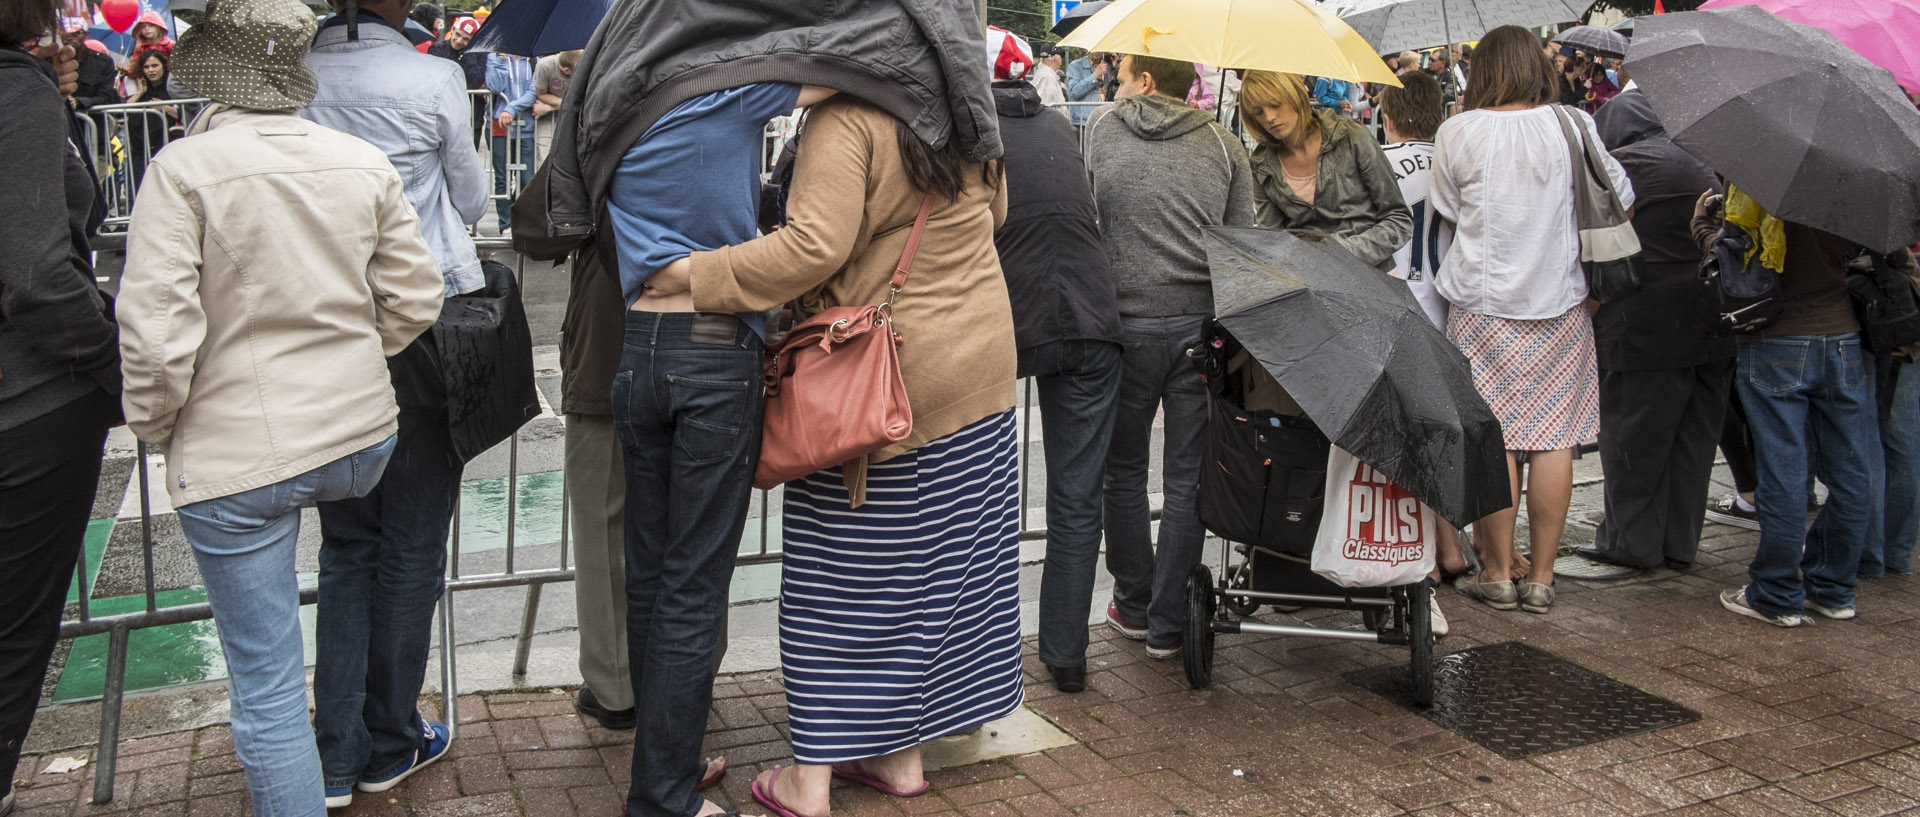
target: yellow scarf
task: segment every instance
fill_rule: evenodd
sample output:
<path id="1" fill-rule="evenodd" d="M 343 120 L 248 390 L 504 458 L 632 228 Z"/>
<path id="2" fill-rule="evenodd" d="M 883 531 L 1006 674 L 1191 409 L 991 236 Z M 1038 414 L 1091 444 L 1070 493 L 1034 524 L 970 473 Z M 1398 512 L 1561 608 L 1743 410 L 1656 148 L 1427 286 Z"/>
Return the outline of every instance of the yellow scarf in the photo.
<path id="1" fill-rule="evenodd" d="M 1784 234 L 1784 222 L 1770 214 L 1742 190 L 1729 183 L 1725 204 L 1725 222 L 1744 228 L 1754 240 L 1755 252 L 1759 252 L 1763 266 L 1778 273 L 1784 271 L 1784 262 L 1786 251 L 1786 240 Z"/>

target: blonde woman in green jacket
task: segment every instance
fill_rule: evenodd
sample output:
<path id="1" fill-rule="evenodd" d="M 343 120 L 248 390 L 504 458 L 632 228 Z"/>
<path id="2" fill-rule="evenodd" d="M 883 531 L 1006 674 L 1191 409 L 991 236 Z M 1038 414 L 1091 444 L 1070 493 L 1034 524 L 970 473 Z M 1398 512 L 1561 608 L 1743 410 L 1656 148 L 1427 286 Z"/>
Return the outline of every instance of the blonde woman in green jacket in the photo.
<path id="1" fill-rule="evenodd" d="M 1248 71 L 1240 96 L 1240 118 L 1256 143 L 1252 158 L 1257 227 L 1276 229 L 1304 229 L 1325 233 L 1361 260 L 1384 271 L 1391 269 L 1393 253 L 1412 238 L 1413 221 L 1384 153 L 1362 124 L 1329 110 L 1313 111 L 1305 82 L 1297 75 L 1262 71 Z"/>

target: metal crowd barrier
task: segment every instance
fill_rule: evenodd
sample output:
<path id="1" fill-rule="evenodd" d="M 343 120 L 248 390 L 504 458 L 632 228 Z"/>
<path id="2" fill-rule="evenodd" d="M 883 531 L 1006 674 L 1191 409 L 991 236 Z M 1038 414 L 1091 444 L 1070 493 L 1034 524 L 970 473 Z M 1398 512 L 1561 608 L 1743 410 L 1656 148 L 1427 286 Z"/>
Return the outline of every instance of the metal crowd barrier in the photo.
<path id="1" fill-rule="evenodd" d="M 457 730 L 460 687 L 455 615 L 455 594 L 463 591 L 512 587 L 528 588 L 516 637 L 512 675 L 517 680 L 526 676 L 543 587 L 551 583 L 572 581 L 575 577 L 570 548 L 570 493 L 563 474 L 558 542 L 521 543 L 517 524 L 520 514 L 520 468 L 519 433 L 505 442 L 507 459 L 505 547 L 500 571 L 472 572 L 463 563 L 462 520 L 465 509 L 457 505 L 448 543 L 447 591 L 440 601 L 438 635 L 443 704 L 449 729 Z M 108 643 L 92 803 L 105 804 L 112 799 L 127 672 L 129 637 L 134 630 L 212 620 L 208 602 L 161 607 L 156 589 L 154 523 L 149 476 L 150 452 L 140 443 L 132 470 L 139 494 L 143 608 L 132 612 L 94 615 L 85 558 L 75 570 L 76 610 L 60 626 L 59 637 L 66 640 L 105 633 Z M 1031 380 L 1023 382 L 1019 521 L 1021 540 L 1044 539 L 1045 529 L 1029 524 L 1030 469 L 1026 457 L 1033 452 L 1034 387 Z M 760 519 L 747 529 L 758 541 L 754 547 L 742 547 L 737 565 L 777 563 L 783 555 L 774 542 L 771 519 L 778 501 L 777 490 L 756 492 L 755 505 Z M 522 548 L 558 545 L 557 565 L 529 568 L 521 555 Z M 477 237 L 477 249 L 490 253 L 511 251 L 509 238 Z M 302 606 L 317 601 L 317 588 L 308 587 L 299 593 Z M 514 267 L 520 278 L 526 275 L 526 262 L 516 254 Z M 120 237 L 105 236 L 101 247 L 116 247 Z"/>

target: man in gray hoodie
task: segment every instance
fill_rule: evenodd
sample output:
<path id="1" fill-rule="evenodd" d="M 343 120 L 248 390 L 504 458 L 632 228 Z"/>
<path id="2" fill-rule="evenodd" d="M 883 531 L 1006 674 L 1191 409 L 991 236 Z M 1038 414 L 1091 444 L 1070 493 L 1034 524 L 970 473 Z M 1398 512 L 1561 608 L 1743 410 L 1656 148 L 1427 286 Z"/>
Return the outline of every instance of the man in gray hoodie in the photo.
<path id="1" fill-rule="evenodd" d="M 1099 225 L 1115 279 L 1124 340 L 1120 402 L 1106 465 L 1105 518 L 1108 569 L 1116 579 L 1106 621 L 1128 638 L 1147 641 L 1147 655 L 1160 660 L 1180 654 L 1185 619 L 1183 588 L 1187 574 L 1199 560 L 1204 533 L 1196 508 L 1206 410 L 1204 385 L 1184 352 L 1197 341 L 1213 307 L 1210 275 L 1202 243 L 1204 226 L 1253 226 L 1253 185 L 1245 146 L 1210 116 L 1183 101 L 1196 76 L 1191 63 L 1130 54 L 1120 63 L 1118 102 L 1097 111 L 1090 120 L 1088 153 Z M 1157 550 L 1150 534 L 1147 486 L 1151 426 L 1160 408 L 1165 407 L 1162 519 Z"/>

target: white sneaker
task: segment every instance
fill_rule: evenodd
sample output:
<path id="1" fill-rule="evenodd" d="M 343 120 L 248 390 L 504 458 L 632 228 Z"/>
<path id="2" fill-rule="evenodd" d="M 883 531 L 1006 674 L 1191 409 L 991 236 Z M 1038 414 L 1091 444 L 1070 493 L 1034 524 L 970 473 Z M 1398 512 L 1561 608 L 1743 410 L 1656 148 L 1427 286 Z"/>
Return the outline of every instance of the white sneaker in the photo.
<path id="1" fill-rule="evenodd" d="M 1429 598 L 1430 618 L 1430 628 L 1433 635 L 1436 639 L 1444 637 L 1450 632 L 1450 625 L 1438 604 L 1436 595 L 1430 594 Z"/>

